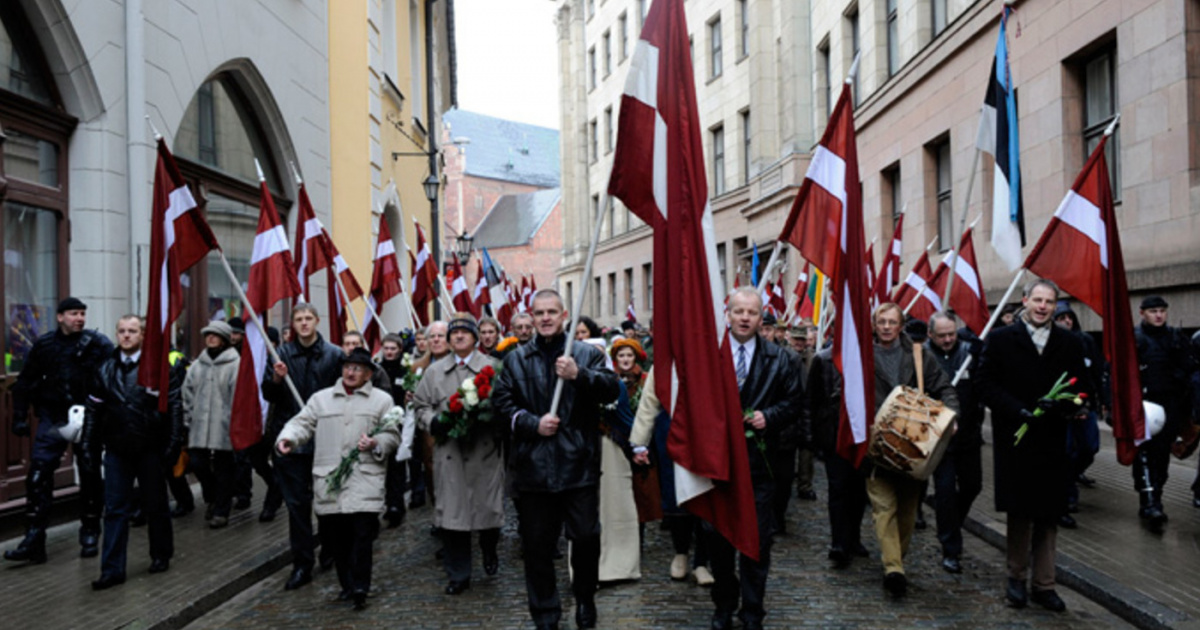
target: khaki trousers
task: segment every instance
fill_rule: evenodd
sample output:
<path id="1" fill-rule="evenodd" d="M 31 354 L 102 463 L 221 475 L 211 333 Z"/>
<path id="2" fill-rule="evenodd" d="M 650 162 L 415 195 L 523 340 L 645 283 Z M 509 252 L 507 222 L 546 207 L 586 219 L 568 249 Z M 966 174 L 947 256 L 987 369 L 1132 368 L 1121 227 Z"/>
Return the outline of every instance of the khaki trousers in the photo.
<path id="1" fill-rule="evenodd" d="M 923 483 L 901 475 L 877 469 L 866 480 L 867 495 L 871 504 L 876 535 L 880 544 L 884 573 L 904 573 L 903 560 L 911 540 Z"/>
<path id="2" fill-rule="evenodd" d="M 1032 590 L 1041 591 L 1055 589 L 1055 558 L 1056 552 L 1057 518 L 1036 518 L 1009 512 L 1007 516 L 1007 527 L 1006 540 L 1008 577 L 1024 582 L 1030 566 L 1030 560 L 1032 555 Z"/>

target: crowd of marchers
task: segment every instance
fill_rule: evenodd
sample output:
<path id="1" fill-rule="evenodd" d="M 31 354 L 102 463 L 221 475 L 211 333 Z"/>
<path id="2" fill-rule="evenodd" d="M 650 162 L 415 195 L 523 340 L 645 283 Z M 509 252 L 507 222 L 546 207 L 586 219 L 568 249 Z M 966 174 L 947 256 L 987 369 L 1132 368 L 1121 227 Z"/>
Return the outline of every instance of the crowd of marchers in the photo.
<path id="1" fill-rule="evenodd" d="M 595 593 L 601 583 L 640 579 L 643 526 L 661 520 L 674 549 L 669 576 L 710 588 L 713 629 L 764 627 L 772 540 L 785 533 L 792 494 L 816 507 L 813 465 L 825 465 L 832 569 L 870 556 L 859 535 L 868 504 L 879 546 L 883 592 L 898 599 L 906 594 L 905 556 L 915 529 L 926 527 L 923 508 L 929 489 L 944 571 L 962 572 L 963 523 L 981 489 L 984 410 L 990 410 L 996 509 L 1006 513 L 1007 579 L 1002 592 L 1012 606 L 1066 610 L 1055 590 L 1055 544 L 1058 527 L 1073 528 L 1079 486 L 1095 484 L 1087 475 L 1108 410 L 1106 361 L 1053 283 L 1039 279 L 1026 286 L 1020 303 L 1004 308 L 1001 325 L 980 341 L 946 312 L 924 321 L 908 318 L 895 303 L 880 304 L 872 313 L 876 414 L 897 387 L 912 387 L 956 415 L 930 479 L 921 479 L 871 456 L 857 463 L 838 450 L 842 380 L 829 347 L 810 320 L 775 321 L 754 289 L 736 289 L 727 300 L 728 337 L 744 422 L 759 542 L 758 559 L 740 554 L 722 534 L 678 504 L 667 440 L 669 418 L 656 394 L 651 331 L 632 321 L 605 330 L 586 316 L 572 318 L 556 291 L 541 290 L 505 330 L 494 318 L 456 314 L 415 331 L 386 335 L 378 348 L 364 348 L 362 334 L 347 332 L 340 348 L 320 336 L 320 315 L 311 304 L 295 304 L 283 337 L 268 329 L 279 355 L 261 380 L 268 408 L 262 441 L 242 451 L 232 449 L 230 427 L 243 332 L 241 320 L 211 321 L 202 330 L 205 349 L 193 359 L 172 351 L 166 406 L 137 383 L 144 321 L 132 314 L 117 321 L 115 346 L 104 333 L 86 329 L 86 304 L 65 298 L 57 308 L 57 329 L 37 339 L 13 388 L 13 433 L 34 440 L 27 479 L 25 536 L 3 556 L 13 562 L 44 563 L 54 473 L 68 447 L 76 455 L 81 503 L 80 555 L 101 558 L 96 591 L 124 583 L 130 526 L 146 525 L 152 573 L 168 571 L 173 554 L 172 518 L 190 518 L 196 506 L 188 476 L 198 479 L 208 527 L 227 527 L 231 511 L 248 509 L 255 472 L 267 487 L 259 521 L 272 521 L 285 506 L 293 564 L 285 589 L 296 590 L 313 581 L 315 568 L 335 569 L 341 600 L 363 609 L 371 592 L 373 545 L 383 527 L 400 526 L 409 510 L 431 508 L 449 597 L 472 587 L 472 533 L 477 534 L 485 576 L 501 571 L 498 546 L 507 500 L 515 504 L 530 615 L 537 628 L 559 628 L 563 611 L 555 569 L 560 534 L 570 542 L 570 579 L 577 627 L 596 627 Z M 1141 522 L 1160 534 L 1168 520 L 1161 500 L 1171 457 L 1190 454 L 1200 403 L 1200 340 L 1167 325 L 1168 303 L 1156 295 L 1141 301 L 1136 336 L 1144 399 L 1158 406 L 1153 437 L 1140 444 L 1131 470 Z M 1200 473 L 1192 488 L 1200 509 Z"/>

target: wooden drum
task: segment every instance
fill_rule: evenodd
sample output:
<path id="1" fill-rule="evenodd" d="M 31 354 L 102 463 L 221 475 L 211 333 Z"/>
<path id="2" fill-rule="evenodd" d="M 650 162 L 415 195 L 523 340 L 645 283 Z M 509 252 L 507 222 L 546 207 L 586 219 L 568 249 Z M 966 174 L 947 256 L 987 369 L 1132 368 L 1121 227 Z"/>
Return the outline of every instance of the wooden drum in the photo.
<path id="1" fill-rule="evenodd" d="M 911 387 L 897 386 L 890 394 L 881 407 L 872 426 L 868 453 L 878 465 L 901 472 L 915 479 L 926 480 L 937 466 L 950 440 L 955 412 L 936 400 Z"/>

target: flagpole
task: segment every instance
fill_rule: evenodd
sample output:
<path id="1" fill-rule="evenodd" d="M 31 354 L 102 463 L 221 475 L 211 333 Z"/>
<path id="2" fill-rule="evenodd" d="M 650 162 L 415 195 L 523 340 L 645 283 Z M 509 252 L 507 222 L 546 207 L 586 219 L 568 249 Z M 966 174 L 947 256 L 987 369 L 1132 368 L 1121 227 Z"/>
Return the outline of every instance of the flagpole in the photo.
<path id="1" fill-rule="evenodd" d="M 600 211 L 593 232 L 583 273 L 583 281 L 575 303 L 571 308 L 569 327 L 565 330 L 566 336 L 563 357 L 570 357 L 575 337 L 571 332 L 577 325 L 588 287 L 592 283 L 588 281 L 592 272 L 595 255 L 606 212 Z M 549 413 L 556 414 L 563 390 L 564 382 L 563 378 L 556 378 L 555 388 Z M 602 209 L 606 207 L 609 195 L 608 190 L 612 172 L 611 166 L 609 174 L 605 181 L 598 207 Z"/>
<path id="2" fill-rule="evenodd" d="M 264 341 L 273 363 L 282 362 L 257 314 L 251 305 L 249 300 L 238 279 L 229 264 L 223 250 L 217 249 L 223 267 L 231 283 L 234 287 L 245 308 L 246 312 L 250 315 L 250 319 L 258 330 Z M 289 375 L 285 374 L 284 379 L 289 389 L 295 398 L 297 403 L 301 408 L 305 404 Z"/>
<path id="3" fill-rule="evenodd" d="M 1016 273 L 1012 281 L 1001 299 L 985 327 L 979 336 L 982 341 L 985 338 L 999 318 L 1003 310 L 1003 306 L 1007 303 L 1026 271 L 1023 266 Z M 969 354 L 952 379 L 952 385 L 956 385 L 964 376 L 972 361 L 973 356 Z"/>
<path id="4" fill-rule="evenodd" d="M 765 271 L 759 279 L 756 287 L 756 291 L 761 293 L 770 275 L 772 269 L 777 262 L 783 246 L 783 242 L 777 239 L 774 245 L 766 267 Z"/>
<path id="5" fill-rule="evenodd" d="M 942 304 L 948 304 L 954 280 L 958 253 L 958 242 L 965 230 L 971 195 L 980 161 L 982 150 L 977 147 L 975 151 L 973 162 L 964 199 L 958 235 L 952 234 L 953 239 L 953 246 L 948 265 L 948 277 Z"/>
<path id="6" fill-rule="evenodd" d="M 903 315 L 907 316 L 911 309 L 920 298 L 923 292 L 918 291 L 916 296 L 903 308 Z M 930 242 L 925 249 L 925 252 L 928 252 L 939 239 L 939 236 L 935 236 Z"/>

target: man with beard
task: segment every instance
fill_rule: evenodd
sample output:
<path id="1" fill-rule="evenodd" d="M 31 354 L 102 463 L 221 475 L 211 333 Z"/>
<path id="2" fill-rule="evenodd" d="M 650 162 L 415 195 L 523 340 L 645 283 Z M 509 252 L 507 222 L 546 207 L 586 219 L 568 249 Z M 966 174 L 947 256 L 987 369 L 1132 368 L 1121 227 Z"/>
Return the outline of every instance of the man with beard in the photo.
<path id="1" fill-rule="evenodd" d="M 267 428 L 270 435 L 276 435 L 284 423 L 299 413 L 300 408 L 284 380 L 285 375 L 290 377 L 303 401 L 307 401 L 316 392 L 334 385 L 340 376 L 344 354 L 342 349 L 325 341 L 318 331 L 319 317 L 315 307 L 304 302 L 293 306 L 291 321 L 292 339 L 278 347 L 279 362 L 270 367 L 262 385 L 264 399 L 275 405 L 272 427 Z M 311 582 L 316 542 L 313 534 L 312 517 L 313 488 L 312 484 L 313 444 L 298 445 L 286 453 L 276 451 L 274 462 L 276 478 L 289 514 L 289 540 L 293 558 L 293 571 L 285 586 L 285 590 L 294 590 Z M 332 559 L 323 545 L 323 566 Z"/>
<path id="2" fill-rule="evenodd" d="M 29 412 L 31 405 L 37 415 L 37 431 L 33 441 L 31 459 L 26 477 L 26 532 L 18 546 L 5 552 L 4 559 L 38 564 L 46 561 L 45 540 L 53 498 L 54 474 L 70 442 L 59 431 L 68 423 L 68 411 L 73 405 L 84 405 L 96 366 L 113 354 L 114 346 L 104 335 L 96 331 L 85 331 L 87 306 L 78 298 L 68 297 L 59 303 L 56 314 L 57 329 L 39 337 L 30 349 L 12 392 L 13 416 L 12 433 L 20 438 L 30 436 Z M 95 557 L 99 551 L 100 521 L 104 498 L 104 487 L 99 471 L 81 466 L 82 445 L 72 447 L 76 457 L 82 503 L 79 535 L 80 557 Z M 98 453 L 91 453 L 90 461 L 97 461 Z"/>
<path id="3" fill-rule="evenodd" d="M 600 451 L 599 417 L 603 406 L 619 398 L 619 378 L 606 367 L 604 352 L 586 343 L 573 344 L 571 355 L 563 357 L 566 339 L 564 326 L 571 320 L 557 291 L 542 289 L 533 298 L 532 319 L 537 330 L 537 338 L 521 345 L 507 355 L 493 394 L 493 403 L 502 422 L 510 423 L 512 435 L 511 469 L 524 554 L 527 593 L 531 615 L 538 628 L 558 628 L 562 610 L 555 574 L 553 544 L 565 524 L 567 537 L 571 542 L 572 587 L 576 602 L 576 623 L 581 628 L 596 627 L 595 593 L 597 588 L 600 547 L 599 501 Z M 563 393 L 558 409 L 550 409 L 556 380 L 563 379 Z"/>

